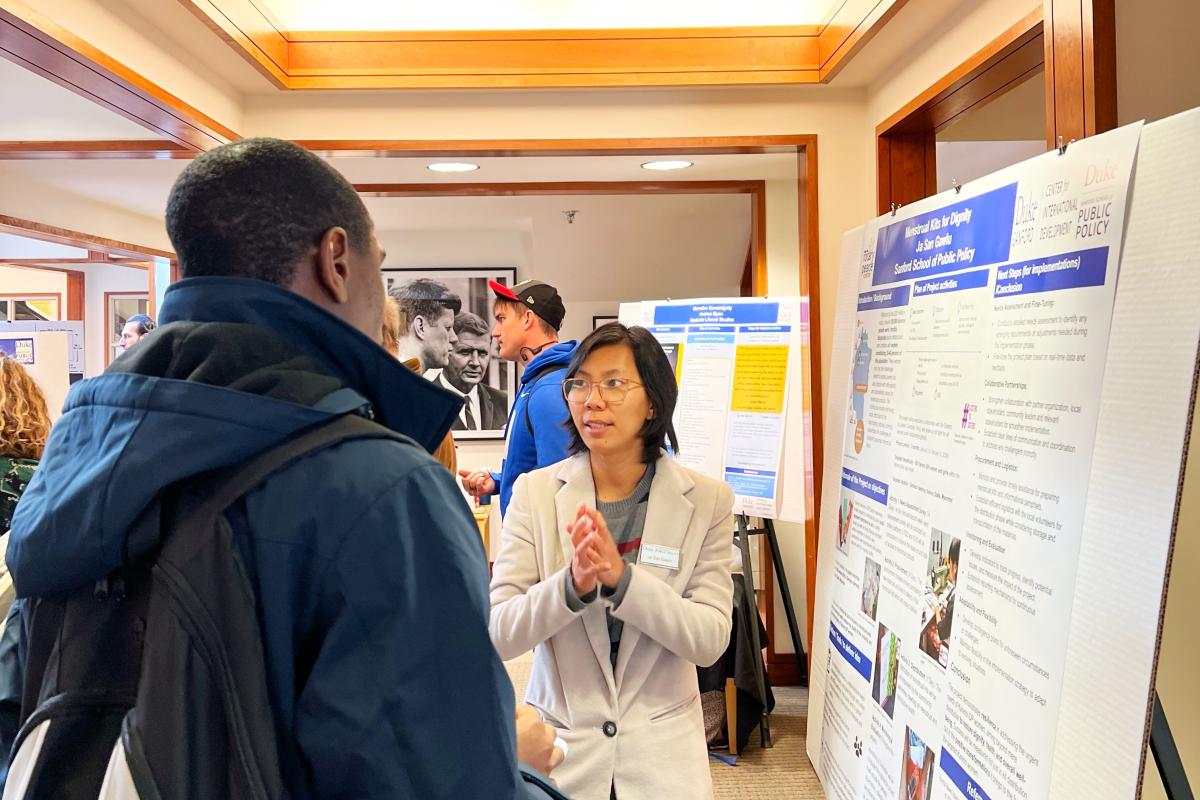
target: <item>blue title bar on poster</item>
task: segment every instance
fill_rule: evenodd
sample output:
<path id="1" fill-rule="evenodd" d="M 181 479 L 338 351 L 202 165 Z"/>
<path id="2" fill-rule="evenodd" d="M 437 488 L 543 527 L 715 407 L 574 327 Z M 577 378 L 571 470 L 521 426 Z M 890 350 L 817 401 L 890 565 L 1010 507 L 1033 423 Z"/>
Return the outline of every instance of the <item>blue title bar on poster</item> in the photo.
<path id="1" fill-rule="evenodd" d="M 913 284 L 913 296 L 917 297 L 964 290 L 982 288 L 986 287 L 989 279 L 990 269 L 985 269 L 949 276 L 918 281 Z"/>
<path id="2" fill-rule="evenodd" d="M 888 485 L 844 467 L 842 473 L 842 486 L 887 506 L 889 489 Z"/>
<path id="3" fill-rule="evenodd" d="M 751 325 L 747 326 L 742 326 L 740 330 L 744 333 L 784 333 L 791 332 L 793 326 L 787 325 Z"/>
<path id="4" fill-rule="evenodd" d="M 649 329 L 651 333 L 656 335 L 661 334 L 683 333 L 686 332 L 687 328 L 683 326 L 651 326 Z"/>
<path id="5" fill-rule="evenodd" d="M 859 295 L 857 310 L 864 311 L 907 306 L 909 301 L 909 286 L 904 285 L 882 290 L 876 290 L 863 293 Z"/>
<path id="6" fill-rule="evenodd" d="M 830 628 L 830 641 L 844 658 L 865 680 L 869 681 L 872 668 L 872 661 L 848 640 L 832 622 Z"/>
<path id="7" fill-rule="evenodd" d="M 991 800 L 990 796 L 980 787 L 976 781 L 967 774 L 965 770 L 950 754 L 943 746 L 939 759 L 941 768 L 964 796 L 970 800 Z"/>
<path id="8" fill-rule="evenodd" d="M 969 199 L 880 228 L 877 236 L 873 286 L 1008 261 L 1018 185 L 1014 183 Z"/>
<path id="9" fill-rule="evenodd" d="M 738 327 L 731 325 L 718 325 L 701 324 L 690 326 L 687 330 L 698 333 L 735 333 Z"/>
<path id="10" fill-rule="evenodd" d="M 1104 285 L 1108 258 L 1108 247 L 1101 247 L 1021 263 L 1003 266 L 998 269 L 994 297 L 1036 293 Z"/>
<path id="11" fill-rule="evenodd" d="M 773 324 L 778 322 L 779 314 L 779 302 L 757 302 L 697 304 L 693 305 L 664 305 L 656 306 L 654 312 L 654 325 L 735 324 Z"/>
<path id="12" fill-rule="evenodd" d="M 764 499 L 774 499 L 776 492 L 776 473 L 771 471 L 725 467 L 724 481 L 730 485 L 736 495 Z"/>

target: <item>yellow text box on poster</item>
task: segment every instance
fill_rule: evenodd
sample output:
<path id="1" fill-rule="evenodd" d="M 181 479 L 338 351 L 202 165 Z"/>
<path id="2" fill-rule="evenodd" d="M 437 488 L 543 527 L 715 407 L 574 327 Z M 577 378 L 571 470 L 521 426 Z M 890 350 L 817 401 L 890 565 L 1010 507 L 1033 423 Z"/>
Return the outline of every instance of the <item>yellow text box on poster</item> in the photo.
<path id="1" fill-rule="evenodd" d="M 789 349 L 786 345 L 738 345 L 736 353 L 731 411 L 757 413 L 782 413 L 785 394 Z"/>

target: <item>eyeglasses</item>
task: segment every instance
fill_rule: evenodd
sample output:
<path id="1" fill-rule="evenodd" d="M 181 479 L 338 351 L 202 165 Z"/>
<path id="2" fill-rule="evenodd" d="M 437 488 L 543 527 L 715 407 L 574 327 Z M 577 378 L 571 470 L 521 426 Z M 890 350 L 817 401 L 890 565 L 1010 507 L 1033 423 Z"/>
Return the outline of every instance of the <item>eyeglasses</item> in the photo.
<path id="1" fill-rule="evenodd" d="M 598 391 L 601 398 L 604 402 L 613 405 L 621 404 L 626 398 L 630 391 L 643 385 L 620 378 L 612 378 L 596 382 L 589 381 L 578 378 L 572 378 L 563 381 L 562 385 L 564 397 L 568 403 L 575 405 L 581 405 L 587 402 L 591 395 L 593 387 Z"/>

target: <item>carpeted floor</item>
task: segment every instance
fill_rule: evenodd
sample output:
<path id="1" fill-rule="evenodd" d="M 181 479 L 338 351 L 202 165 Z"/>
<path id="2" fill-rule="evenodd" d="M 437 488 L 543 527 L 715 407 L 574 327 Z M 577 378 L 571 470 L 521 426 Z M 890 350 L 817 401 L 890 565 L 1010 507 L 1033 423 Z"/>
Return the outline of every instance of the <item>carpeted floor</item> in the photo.
<path id="1" fill-rule="evenodd" d="M 824 796 L 818 780 L 805 752 L 808 690 L 800 687 L 776 687 L 774 691 L 777 704 L 770 722 L 774 747 L 765 750 L 760 747 L 758 733 L 754 735 L 745 752 L 739 755 L 737 765 L 733 767 L 710 758 L 716 800 L 823 800 Z M 531 663 L 531 653 L 506 663 L 519 700 L 523 695 Z M 661 800 L 693 800 L 689 798 L 664 798 Z"/>

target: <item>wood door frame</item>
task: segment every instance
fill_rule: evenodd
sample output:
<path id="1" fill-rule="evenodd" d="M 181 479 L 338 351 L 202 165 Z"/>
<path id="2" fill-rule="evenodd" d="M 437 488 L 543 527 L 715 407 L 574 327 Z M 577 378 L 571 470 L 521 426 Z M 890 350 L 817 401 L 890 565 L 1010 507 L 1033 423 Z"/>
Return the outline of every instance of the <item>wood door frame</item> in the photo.
<path id="1" fill-rule="evenodd" d="M 640 156 L 779 153 L 796 153 L 797 172 L 800 297 L 807 298 L 809 340 L 803 352 L 806 409 L 803 415 L 806 437 L 805 585 L 807 629 L 806 654 L 811 654 L 817 555 L 817 522 L 819 516 L 822 469 L 822 441 L 812 433 L 823 430 L 820 384 L 819 238 L 817 164 L 817 136 L 806 134 L 723 137 L 530 140 L 395 140 L 391 141 L 313 140 L 297 142 L 323 156 L 371 155 L 388 157 L 449 158 L 636 155 Z M 369 196 L 473 196 L 571 194 L 619 194 L 719 192 L 749 193 L 752 197 L 752 239 L 747 263 L 753 265 L 749 288 L 756 295 L 767 293 L 766 198 L 765 181 L 677 181 L 420 184 L 357 184 L 356 189 Z M 774 651 L 774 585 L 769 550 L 764 546 L 761 552 L 766 624 L 771 635 L 766 657 L 771 680 L 777 685 L 798 684 L 801 674 L 794 654 Z"/>
<path id="2" fill-rule="evenodd" d="M 935 133 L 1043 69 L 1046 89 L 1046 132 L 1048 148 L 1061 136 L 1065 142 L 1116 127 L 1115 0 L 1043 0 L 1042 4 L 877 126 L 877 213 L 882 213 L 937 193 Z"/>
<path id="3" fill-rule="evenodd" d="M 149 292 L 123 291 L 109 291 L 103 293 L 103 306 L 105 343 L 104 346 L 104 365 L 106 369 L 111 362 L 111 355 L 112 345 L 107 336 L 111 331 L 110 298 L 114 296 L 129 297 L 134 297 L 141 299 L 140 295 L 144 295 L 148 302 L 151 298 Z M 147 307 L 149 311 L 149 301 Z"/>

